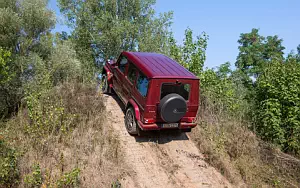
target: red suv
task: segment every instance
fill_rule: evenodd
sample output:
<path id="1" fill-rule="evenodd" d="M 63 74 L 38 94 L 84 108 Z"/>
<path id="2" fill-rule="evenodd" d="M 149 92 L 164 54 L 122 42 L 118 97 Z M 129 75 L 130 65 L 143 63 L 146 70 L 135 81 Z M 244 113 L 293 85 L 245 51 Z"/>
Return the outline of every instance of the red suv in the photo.
<path id="1" fill-rule="evenodd" d="M 148 130 L 173 129 L 180 129 L 187 132 L 196 126 L 194 119 L 197 113 L 199 102 L 199 79 L 193 74 L 176 62 L 164 55 L 152 53 L 134 52 L 122 52 L 117 61 L 108 61 L 103 68 L 102 77 L 102 91 L 105 93 L 110 93 L 112 88 L 119 97 L 126 107 L 125 124 L 127 131 L 131 134 L 138 134 L 140 129 L 145 131 Z"/>

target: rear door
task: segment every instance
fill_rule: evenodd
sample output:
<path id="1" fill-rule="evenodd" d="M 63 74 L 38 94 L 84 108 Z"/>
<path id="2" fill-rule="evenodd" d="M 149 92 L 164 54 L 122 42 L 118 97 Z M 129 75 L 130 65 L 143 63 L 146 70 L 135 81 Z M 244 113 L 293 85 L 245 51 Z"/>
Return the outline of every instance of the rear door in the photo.
<path id="1" fill-rule="evenodd" d="M 182 119 L 181 121 L 185 122 L 189 122 L 188 118 L 193 117 L 195 117 L 197 113 L 199 102 L 199 82 L 198 80 L 186 79 L 164 79 L 162 80 L 156 79 L 153 80 L 155 86 L 156 84 L 159 89 L 159 93 L 158 91 L 153 98 L 158 99 L 157 102 L 157 108 L 161 99 L 162 100 L 166 95 L 174 93 L 177 94 L 184 98 L 186 102 L 187 106 L 187 111 L 185 115 Z M 159 114 L 157 114 L 157 118 L 156 121 L 159 122 L 163 122 L 163 120 L 161 119 Z"/>

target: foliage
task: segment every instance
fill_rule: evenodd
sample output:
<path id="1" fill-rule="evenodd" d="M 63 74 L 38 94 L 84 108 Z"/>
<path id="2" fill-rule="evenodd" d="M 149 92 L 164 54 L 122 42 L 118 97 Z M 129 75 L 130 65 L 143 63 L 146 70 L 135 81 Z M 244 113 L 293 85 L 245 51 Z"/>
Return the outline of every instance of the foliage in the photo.
<path id="1" fill-rule="evenodd" d="M 66 173 L 58 180 L 56 184 L 58 185 L 56 186 L 60 188 L 63 187 L 79 187 L 80 182 L 79 178 L 80 170 L 79 168 L 75 168 L 71 171 Z"/>
<path id="2" fill-rule="evenodd" d="M 55 181 L 53 183 L 52 181 L 48 182 L 50 177 L 48 176 L 51 174 L 47 174 L 43 175 L 39 164 L 37 163 L 32 166 L 32 171 L 30 174 L 26 175 L 24 179 L 25 187 L 32 188 L 36 188 L 45 186 L 62 188 L 60 187 L 79 187 L 80 182 L 79 178 L 80 170 L 79 168 L 75 168 L 70 171 L 63 174 Z"/>
<path id="3" fill-rule="evenodd" d="M 0 31 L 0 46 L 4 48 L 11 49 L 9 48 L 15 49 L 16 45 L 17 45 L 20 31 L 21 30 L 20 26 L 22 22 L 21 18 L 19 17 L 18 12 L 15 12 L 16 7 L 8 1 L 6 1 L 1 3 L 0 10 L 0 28 L 2 28 Z"/>
<path id="4" fill-rule="evenodd" d="M 258 121 L 257 131 L 264 139 L 269 140 L 281 146 L 286 151 L 290 151 L 299 154 L 300 150 L 300 105 L 299 100 L 300 102 L 300 80 L 299 82 L 300 74 L 300 64 L 295 61 L 295 59 L 288 59 L 285 63 L 279 62 L 272 62 L 269 66 L 265 68 L 264 73 L 259 78 L 257 82 L 257 91 Z"/>
<path id="5" fill-rule="evenodd" d="M 55 18 L 53 12 L 47 9 L 47 0 L 33 0 L 13 1 L 9 1 L 5 0 L 7 1 L 2 2 L 0 8 L 1 9 L 0 14 L 1 25 L 3 29 L 0 31 L 0 35 L 1 39 L 0 46 L 10 49 L 13 49 L 16 54 L 26 55 L 28 52 L 28 50 L 32 50 L 33 47 L 39 44 L 40 37 L 46 34 L 55 24 Z"/>
<path id="6" fill-rule="evenodd" d="M 120 184 L 119 180 L 117 180 L 111 184 L 111 188 L 121 188 L 121 182 Z"/>
<path id="7" fill-rule="evenodd" d="M 10 148 L 8 144 L 4 142 L 0 136 L 0 186 L 9 187 L 18 183 L 19 174 L 18 163 L 18 156 L 16 151 L 14 148 Z"/>
<path id="8" fill-rule="evenodd" d="M 228 115 L 233 115 L 238 118 L 242 119 L 246 119 L 250 112 L 251 108 L 250 102 L 246 100 L 249 90 L 244 86 L 240 80 L 240 74 L 236 71 L 231 71 L 229 61 L 216 69 L 208 69 L 203 72 L 200 78 L 201 80 L 201 86 L 202 94 L 209 99 L 214 101 L 215 110 L 221 112 L 227 111 Z"/>
<path id="9" fill-rule="evenodd" d="M 216 168 L 220 170 L 223 175 L 236 184 L 242 181 L 251 186 L 278 186 L 287 187 L 299 185 L 299 179 L 298 175 L 300 168 L 299 160 L 282 153 L 278 150 L 264 143 L 248 129 L 252 126 L 261 138 L 274 143 L 285 141 L 281 144 L 284 151 L 291 151 L 297 154 L 297 147 L 299 147 L 299 140 L 298 107 L 299 69 L 299 64 L 294 56 L 291 56 L 285 63 L 272 61 L 262 70 L 261 74 L 254 83 L 255 89 L 253 94 L 253 90 L 243 83 L 245 74 L 239 69 L 232 71 L 229 63 L 222 64 L 219 68 L 204 70 L 200 76 L 201 83 L 200 108 L 198 114 L 198 126 L 192 133 L 191 138 L 194 140 L 201 151 L 206 156 L 205 160 Z M 286 139 L 292 140 L 291 145 Z M 278 134 L 280 130 L 284 134 Z M 281 112 L 284 108 L 285 113 Z M 250 99 L 249 96 L 255 96 Z"/>
<path id="10" fill-rule="evenodd" d="M 300 128 L 298 113 L 299 103 L 299 90 L 298 92 L 300 74 L 299 73 L 299 45 L 297 54 L 291 53 L 285 59 L 283 56 L 283 50 L 285 49 L 282 45 L 283 40 L 278 38 L 278 36 L 270 36 L 264 37 L 258 34 L 258 29 L 254 29 L 249 33 L 241 34 L 239 41 L 239 54 L 236 63 L 237 69 L 241 74 L 240 78 L 249 91 L 246 97 L 250 103 L 255 103 L 256 107 L 251 109 L 253 110 L 252 121 L 254 130 L 264 139 L 272 142 L 282 147 L 284 151 L 289 151 L 295 153 L 299 153 L 300 141 L 299 143 L 300 136 L 299 132 Z"/>
<path id="11" fill-rule="evenodd" d="M 142 31 L 137 40 L 137 49 L 138 51 L 147 52 L 154 52 L 169 55 L 170 42 L 169 38 L 173 35 L 172 34 L 169 30 L 170 27 L 172 23 L 171 21 L 173 17 L 173 12 L 168 12 L 166 13 L 160 13 L 159 17 L 157 18 L 153 18 L 153 20 L 148 20 L 144 26 L 145 27 L 140 30 Z"/>
<path id="12" fill-rule="evenodd" d="M 57 187 L 58 181 L 60 179 L 62 187 L 69 187 L 64 184 L 68 177 L 61 178 L 71 171 L 67 171 L 75 166 L 81 169 L 89 168 L 80 179 L 89 178 L 95 170 L 99 170 L 98 162 L 101 161 L 101 167 L 105 169 L 119 169 L 120 165 L 118 161 L 121 156 L 117 152 L 119 149 L 118 140 L 109 126 L 102 126 L 104 122 L 104 114 L 105 107 L 103 103 L 103 98 L 97 94 L 93 84 L 88 85 L 81 83 L 65 83 L 59 85 L 43 91 L 40 88 L 41 96 L 33 96 L 29 100 L 26 96 L 24 103 L 34 101 L 30 104 L 23 105 L 18 114 L 14 117 L 0 124 L 0 132 L 10 144 L 18 148 L 18 151 L 22 152 L 20 159 L 20 178 L 33 173 L 32 164 L 39 162 L 43 181 L 42 186 L 53 187 Z M 110 186 L 111 180 L 118 176 L 121 171 L 115 170 L 108 176 L 105 174 L 99 184 L 104 184 Z M 81 163 L 82 159 L 88 156 L 98 159 L 97 160 Z M 21 180 L 17 179 L 21 182 L 19 187 L 25 187 L 25 179 Z M 71 155 L 62 155 L 66 150 L 70 151 Z M 84 188 L 89 183 L 89 187 L 93 186 L 91 182 L 85 182 Z M 37 90 L 31 90 L 31 95 L 35 94 Z M 83 148 L 85 152 L 80 152 Z M 55 148 L 64 148 L 58 150 Z M 54 165 L 53 160 L 56 161 Z"/>
<path id="13" fill-rule="evenodd" d="M 60 98 L 54 98 L 46 94 L 38 93 L 36 94 L 32 93 L 26 97 L 27 106 L 28 110 L 28 114 L 30 119 L 30 121 L 25 128 L 26 133 L 31 137 L 34 145 L 40 144 L 42 140 L 44 140 L 50 135 L 57 135 L 60 133 L 68 133 L 72 127 L 74 119 L 75 119 L 76 115 L 65 112 L 64 104 Z"/>
<path id="14" fill-rule="evenodd" d="M 85 66 L 90 67 L 98 66 L 107 59 L 112 57 L 116 59 L 121 51 L 133 51 L 137 50 L 142 51 L 147 51 L 167 53 L 168 49 L 168 43 L 169 29 L 171 22 L 172 14 L 171 12 L 163 13 L 158 17 L 156 17 L 153 7 L 155 0 L 138 0 L 134 1 L 128 0 L 123 1 L 117 0 L 93 0 L 89 1 L 75 0 L 59 0 L 60 10 L 64 13 L 67 18 L 69 25 L 73 27 L 72 38 L 76 46 L 75 48 L 81 61 L 85 61 Z"/>
<path id="15" fill-rule="evenodd" d="M 26 187 L 32 188 L 36 188 L 41 187 L 43 179 L 42 181 L 42 178 L 41 169 L 39 165 L 40 164 L 34 164 L 32 168 L 32 173 L 28 175 L 26 175 L 24 180 Z"/>
<path id="16" fill-rule="evenodd" d="M 300 75 L 298 55 L 292 53 L 285 59 L 282 52 L 284 48 L 277 36 L 265 38 L 257 34 L 258 30 L 253 29 L 251 33 L 241 35 L 240 44 L 240 52 L 237 61 L 237 70 L 231 70 L 229 61 L 216 68 L 203 70 L 199 75 L 201 82 L 200 109 L 198 118 L 200 127 L 194 131 L 192 137 L 199 146 L 200 150 L 208 156 L 207 161 L 218 169 L 228 178 L 234 182 L 240 182 L 239 177 L 249 185 L 256 186 L 269 185 L 290 186 L 299 180 L 295 175 L 299 172 L 298 163 L 285 165 L 280 159 L 282 155 L 271 151 L 265 152 L 269 146 L 264 145 L 247 129 L 251 127 L 265 140 L 270 141 L 281 146 L 284 151 L 292 152 L 295 154 L 299 153 L 299 113 L 299 81 Z M 174 55 L 173 58 L 180 62 L 183 55 L 179 46 L 173 45 L 171 49 Z M 295 159 L 287 158 L 289 164 Z M 294 168 L 291 174 L 289 168 Z"/>
<path id="17" fill-rule="evenodd" d="M 54 85 L 58 85 L 59 83 L 83 79 L 85 75 L 83 75 L 82 70 L 82 66 L 79 60 L 74 57 L 76 57 L 76 53 L 70 41 L 65 41 L 65 42 L 57 44 L 51 53 L 50 57 L 49 58 L 48 69 L 51 75 L 51 78 Z"/>
<path id="18" fill-rule="evenodd" d="M 13 0 L 11 1 L 5 0 L 0 2 L 0 29 L 1 65 L 0 101 L 0 117 L 8 117 L 15 112 L 18 108 L 24 95 L 24 84 L 34 76 L 33 63 L 35 62 L 31 62 L 33 54 L 37 54 L 44 61 L 49 55 L 53 45 L 51 37 L 49 33 L 50 29 L 54 27 L 55 23 L 55 18 L 53 12 L 47 9 L 48 0 Z M 10 53 L 2 50 L 4 49 L 9 50 Z M 4 55 L 5 53 L 5 57 L 1 57 Z"/>
<path id="19" fill-rule="evenodd" d="M 296 58 L 297 62 L 300 62 L 300 45 L 298 45 L 297 50 Z"/>
<path id="20" fill-rule="evenodd" d="M 270 61 L 275 60 L 283 60 L 283 56 L 285 47 L 282 46 L 282 41 L 284 40 L 278 38 L 278 36 L 269 36 L 265 38 L 258 33 L 259 29 L 252 29 L 251 33 L 242 33 L 238 42 L 240 44 L 239 49 L 239 54 L 237 58 L 236 65 L 238 69 L 239 69 L 249 77 L 254 76 L 256 78 L 260 75 L 264 68 Z"/>
<path id="21" fill-rule="evenodd" d="M 185 31 L 185 35 L 184 44 L 183 46 L 177 45 L 175 39 L 172 37 L 170 37 L 170 56 L 175 60 L 181 64 L 183 66 L 192 72 L 196 75 L 199 76 L 202 72 L 205 60 L 206 60 L 206 54 L 205 54 L 207 47 L 208 36 L 204 31 L 201 35 L 197 36 L 197 40 L 195 42 L 193 39 L 193 33 L 191 29 L 187 28 Z"/>
<path id="22" fill-rule="evenodd" d="M 3 49 L 0 46 L 0 84 L 3 84 L 10 80 L 12 78 L 13 74 L 10 70 L 10 65 L 9 65 L 11 62 L 10 56 L 11 58 L 11 52 Z"/>

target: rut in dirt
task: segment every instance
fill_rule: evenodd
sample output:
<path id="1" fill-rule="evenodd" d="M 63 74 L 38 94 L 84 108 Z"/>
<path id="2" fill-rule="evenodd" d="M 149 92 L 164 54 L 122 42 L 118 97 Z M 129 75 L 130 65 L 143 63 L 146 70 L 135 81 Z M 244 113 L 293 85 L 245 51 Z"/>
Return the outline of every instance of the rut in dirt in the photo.
<path id="1" fill-rule="evenodd" d="M 205 162 L 202 154 L 198 150 L 194 144 L 189 138 L 188 134 L 176 132 L 148 132 L 142 136 L 132 136 L 127 133 L 124 123 L 124 115 L 122 103 L 118 99 L 116 96 L 105 95 L 105 101 L 107 113 L 107 119 L 118 136 L 120 140 L 123 154 L 127 165 L 131 167 L 131 173 L 121 181 L 124 187 L 138 187 L 145 188 L 162 187 L 166 188 L 183 187 L 193 188 L 204 187 L 231 187 L 230 183 L 216 170 Z"/>

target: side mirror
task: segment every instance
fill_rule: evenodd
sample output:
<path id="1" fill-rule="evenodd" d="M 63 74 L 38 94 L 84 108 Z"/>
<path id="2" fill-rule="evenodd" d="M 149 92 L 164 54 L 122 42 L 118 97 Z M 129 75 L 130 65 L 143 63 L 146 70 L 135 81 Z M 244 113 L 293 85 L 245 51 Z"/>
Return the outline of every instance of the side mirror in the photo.
<path id="1" fill-rule="evenodd" d="M 116 61 L 112 60 L 108 60 L 108 63 L 111 64 L 112 67 L 118 66 L 117 65 Z"/>

